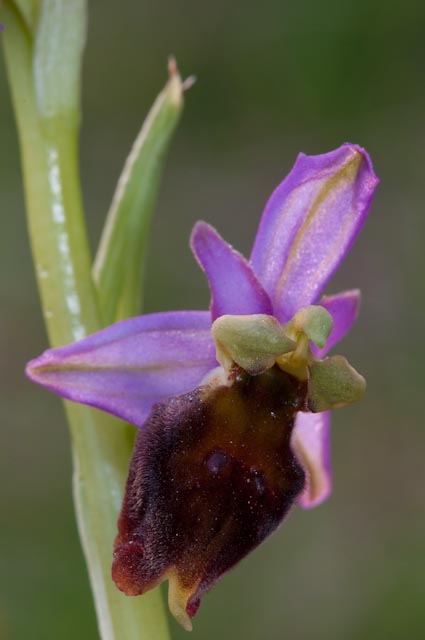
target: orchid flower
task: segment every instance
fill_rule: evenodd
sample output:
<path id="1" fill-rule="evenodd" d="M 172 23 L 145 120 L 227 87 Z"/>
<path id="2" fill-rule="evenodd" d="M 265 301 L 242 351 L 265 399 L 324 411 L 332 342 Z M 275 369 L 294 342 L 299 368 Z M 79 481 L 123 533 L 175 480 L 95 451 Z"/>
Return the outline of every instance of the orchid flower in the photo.
<path id="1" fill-rule="evenodd" d="M 187 630 L 204 593 L 228 570 L 279 526 L 294 503 L 308 509 L 321 503 L 331 493 L 329 410 L 360 399 L 365 387 L 364 379 L 340 356 L 327 356 L 328 351 L 347 334 L 357 315 L 360 295 L 358 290 L 322 297 L 325 286 L 349 250 L 367 215 L 377 180 L 367 153 L 356 145 L 344 144 L 333 152 L 316 156 L 300 155 L 288 176 L 276 189 L 265 207 L 249 261 L 231 247 L 212 227 L 201 221 L 194 226 L 191 247 L 206 276 L 211 290 L 211 311 L 181 311 L 151 314 L 125 320 L 70 345 L 47 351 L 28 365 L 27 374 L 34 381 L 68 399 L 103 409 L 139 427 L 116 538 L 112 572 L 117 586 L 128 595 L 139 595 L 168 578 L 170 610 Z"/>

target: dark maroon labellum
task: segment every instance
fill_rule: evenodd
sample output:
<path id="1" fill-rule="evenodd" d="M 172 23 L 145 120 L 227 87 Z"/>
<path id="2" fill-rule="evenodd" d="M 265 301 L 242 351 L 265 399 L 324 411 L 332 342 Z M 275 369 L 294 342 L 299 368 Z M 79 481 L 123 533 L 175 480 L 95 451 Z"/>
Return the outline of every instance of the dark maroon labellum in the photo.
<path id="1" fill-rule="evenodd" d="M 254 378 L 240 371 L 230 386 L 202 387 L 156 406 L 147 422 L 139 432 L 132 459 L 114 552 L 113 577 L 118 587 L 128 595 L 141 594 L 166 579 L 170 579 L 170 608 L 184 626 L 190 628 L 190 619 L 198 609 L 201 596 L 224 573 L 267 537 L 280 524 L 304 485 L 304 473 L 290 448 L 290 439 L 296 413 L 305 403 L 306 385 L 275 367 Z"/>

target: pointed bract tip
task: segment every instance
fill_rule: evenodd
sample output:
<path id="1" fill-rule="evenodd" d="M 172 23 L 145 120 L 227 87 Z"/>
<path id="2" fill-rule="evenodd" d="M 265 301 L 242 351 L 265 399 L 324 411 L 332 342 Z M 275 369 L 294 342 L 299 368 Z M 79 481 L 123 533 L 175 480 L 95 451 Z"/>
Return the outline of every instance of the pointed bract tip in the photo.
<path id="1" fill-rule="evenodd" d="M 178 107 L 182 106 L 183 98 L 183 93 L 184 89 L 180 74 L 176 60 L 174 56 L 169 56 L 168 61 L 168 69 L 169 79 L 166 88 L 169 98 L 172 103 Z"/>
<path id="2" fill-rule="evenodd" d="M 172 55 L 171 54 L 168 58 L 168 71 L 170 78 L 180 74 L 179 73 L 176 58 Z"/>

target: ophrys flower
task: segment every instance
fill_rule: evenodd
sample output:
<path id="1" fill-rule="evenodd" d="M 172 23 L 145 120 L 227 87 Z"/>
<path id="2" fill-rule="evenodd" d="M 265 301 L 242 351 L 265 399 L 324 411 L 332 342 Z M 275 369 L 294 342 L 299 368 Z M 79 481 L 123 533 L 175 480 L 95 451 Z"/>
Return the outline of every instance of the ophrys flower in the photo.
<path id="1" fill-rule="evenodd" d="M 323 290 L 359 232 L 368 211 L 377 180 L 365 150 L 349 144 L 321 156 L 300 155 L 291 172 L 271 196 L 263 214 L 249 261 L 227 244 L 212 227 L 202 222 L 195 225 L 190 244 L 208 279 L 212 296 L 210 312 L 190 311 L 152 314 L 126 320 L 68 346 L 47 351 L 27 366 L 30 378 L 68 399 L 104 409 L 140 427 L 131 465 L 115 546 L 113 576 L 119 588 L 129 595 L 138 595 L 166 579 L 170 580 L 169 599 L 171 611 L 187 629 L 204 593 L 228 569 L 271 533 L 296 501 L 306 508 L 317 505 L 328 496 L 331 486 L 329 459 L 329 409 L 357 400 L 364 391 L 364 381 L 341 356 L 325 357 L 328 351 L 349 331 L 358 311 L 359 291 L 350 291 L 322 298 Z"/>

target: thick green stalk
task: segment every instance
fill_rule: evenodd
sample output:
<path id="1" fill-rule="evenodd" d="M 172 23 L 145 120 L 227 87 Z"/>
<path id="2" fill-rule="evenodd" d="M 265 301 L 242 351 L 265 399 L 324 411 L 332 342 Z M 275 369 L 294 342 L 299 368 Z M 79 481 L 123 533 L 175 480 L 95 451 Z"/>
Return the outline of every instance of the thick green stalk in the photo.
<path id="1" fill-rule="evenodd" d="M 43 42 L 35 42 L 30 28 L 12 1 L 6 1 L 1 11 L 1 20 L 5 24 L 4 43 L 6 63 L 18 127 L 22 158 L 29 231 L 44 315 L 50 340 L 53 346 L 70 342 L 98 329 L 102 324 L 90 271 L 91 266 L 82 208 L 78 168 L 78 100 L 73 104 L 74 95 L 61 103 L 63 92 L 55 96 L 55 77 L 64 72 L 61 66 L 61 55 L 55 56 L 55 46 L 61 47 L 61 39 L 54 37 L 66 30 L 77 35 L 77 42 L 67 42 L 66 46 L 76 46 L 75 60 L 66 59 L 78 67 L 85 13 L 84 0 L 48 0 L 40 4 L 39 35 L 41 30 Z M 71 432 L 75 465 L 74 490 L 77 518 L 95 600 L 101 637 L 106 640 L 166 640 L 169 636 L 163 605 L 158 590 L 139 598 L 127 598 L 117 590 L 110 577 L 111 553 L 131 448 L 131 434 L 116 420 L 85 407 L 66 403 Z M 42 62 L 47 50 L 43 43 L 51 48 L 50 57 Z M 71 79 L 75 69 L 69 68 L 66 72 Z"/>

